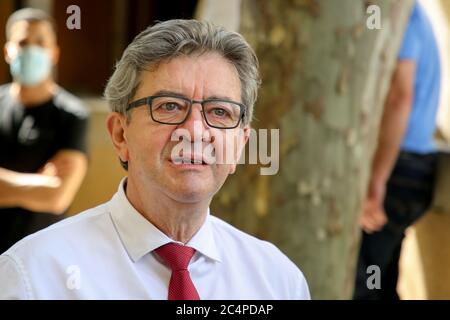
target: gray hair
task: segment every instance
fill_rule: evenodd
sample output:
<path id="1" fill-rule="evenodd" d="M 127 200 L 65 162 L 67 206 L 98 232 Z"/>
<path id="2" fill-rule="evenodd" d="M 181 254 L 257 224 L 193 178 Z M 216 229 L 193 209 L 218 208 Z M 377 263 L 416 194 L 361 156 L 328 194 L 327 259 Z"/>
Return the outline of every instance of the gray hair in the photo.
<path id="1" fill-rule="evenodd" d="M 216 26 L 211 23 L 202 21 L 176 19 L 158 23 L 148 28 L 139 34 L 125 50 L 120 60 L 116 65 L 114 73 L 108 81 L 104 95 L 110 106 L 111 110 L 127 116 L 126 108 L 133 98 L 139 85 L 140 72 L 155 67 L 160 63 L 182 55 L 202 54 L 208 52 L 217 52 L 235 66 L 240 78 L 242 103 L 246 106 L 246 110 L 243 123 L 250 124 L 253 114 L 253 107 L 256 100 L 258 87 L 260 82 L 258 68 L 258 60 L 253 50 L 241 35 L 235 32 L 228 31 L 222 27 Z"/>
<path id="2" fill-rule="evenodd" d="M 17 22 L 21 21 L 36 22 L 44 21 L 49 22 L 55 35 L 56 35 L 56 25 L 55 21 L 49 14 L 42 10 L 34 8 L 24 8 L 19 10 L 18 10 L 11 14 L 8 19 L 6 25 L 5 32 L 6 30 L 6 39 L 9 40 L 11 35 L 12 26 Z"/>

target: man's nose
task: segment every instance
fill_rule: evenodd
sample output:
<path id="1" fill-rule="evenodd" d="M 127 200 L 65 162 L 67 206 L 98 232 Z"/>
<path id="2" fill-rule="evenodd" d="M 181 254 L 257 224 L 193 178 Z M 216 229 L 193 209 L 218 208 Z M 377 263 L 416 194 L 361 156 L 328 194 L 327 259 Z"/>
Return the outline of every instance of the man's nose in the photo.
<path id="1" fill-rule="evenodd" d="M 207 125 L 204 118 L 202 114 L 202 109 L 201 105 L 197 103 L 192 103 L 191 110 L 188 116 L 185 121 L 178 127 L 184 129 L 189 133 L 190 137 L 186 137 L 192 142 L 201 141 L 205 140 L 204 137 L 207 131 Z"/>

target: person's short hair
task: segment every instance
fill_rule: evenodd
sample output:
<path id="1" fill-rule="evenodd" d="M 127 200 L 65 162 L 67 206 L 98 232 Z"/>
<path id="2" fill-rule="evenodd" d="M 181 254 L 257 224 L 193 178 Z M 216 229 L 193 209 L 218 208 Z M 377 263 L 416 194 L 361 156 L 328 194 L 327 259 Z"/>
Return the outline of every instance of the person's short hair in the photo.
<path id="1" fill-rule="evenodd" d="M 138 35 L 134 39 L 124 52 L 105 88 L 104 95 L 110 106 L 111 110 L 120 113 L 129 117 L 126 111 L 127 106 L 133 98 L 139 85 L 139 76 L 141 71 L 157 67 L 159 63 L 183 55 L 191 55 L 212 52 L 218 53 L 228 61 L 235 66 L 239 76 L 241 85 L 241 99 L 246 108 L 243 123 L 248 125 L 252 120 L 254 104 L 257 98 L 257 90 L 260 83 L 257 58 L 253 50 L 243 37 L 239 33 L 228 31 L 222 27 L 216 26 L 209 22 L 193 20 L 174 19 L 158 23 L 149 27 Z"/>
<path id="2" fill-rule="evenodd" d="M 9 17 L 7 21 L 5 30 L 6 34 L 6 39 L 9 40 L 11 35 L 12 27 L 15 23 L 20 21 L 37 22 L 44 21 L 49 22 L 55 35 L 56 35 L 56 24 L 54 19 L 49 14 L 42 10 L 34 8 L 23 8 L 12 13 Z"/>

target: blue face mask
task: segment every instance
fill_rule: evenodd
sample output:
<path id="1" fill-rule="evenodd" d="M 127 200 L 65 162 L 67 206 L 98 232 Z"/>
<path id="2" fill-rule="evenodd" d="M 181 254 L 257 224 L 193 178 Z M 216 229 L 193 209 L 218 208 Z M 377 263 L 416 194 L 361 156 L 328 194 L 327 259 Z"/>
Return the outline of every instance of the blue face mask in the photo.
<path id="1" fill-rule="evenodd" d="M 47 50 L 39 46 L 31 45 L 25 47 L 19 51 L 18 55 L 10 62 L 10 72 L 15 80 L 26 86 L 30 86 L 37 85 L 48 77 L 51 71 L 52 67 L 50 56 Z"/>

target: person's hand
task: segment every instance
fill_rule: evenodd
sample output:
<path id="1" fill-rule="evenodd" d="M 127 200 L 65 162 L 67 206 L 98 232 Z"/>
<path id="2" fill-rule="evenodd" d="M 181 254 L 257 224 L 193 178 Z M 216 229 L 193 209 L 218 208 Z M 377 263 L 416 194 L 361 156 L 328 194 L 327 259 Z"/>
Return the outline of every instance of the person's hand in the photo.
<path id="1" fill-rule="evenodd" d="M 48 162 L 36 172 L 38 174 L 32 174 L 24 175 L 22 180 L 23 180 L 24 185 L 29 186 L 35 186 L 44 185 L 49 187 L 53 187 L 55 188 L 61 186 L 61 180 L 58 176 L 58 170 L 56 166 L 52 162 Z"/>
<path id="2" fill-rule="evenodd" d="M 388 221 L 387 216 L 384 210 L 385 186 L 385 182 L 370 182 L 368 194 L 363 204 L 363 211 L 359 221 L 362 228 L 366 233 L 370 234 L 377 231 L 381 230 L 382 228 Z"/>
<path id="3" fill-rule="evenodd" d="M 40 174 L 42 174 L 48 176 L 56 176 L 57 174 L 57 169 L 55 165 L 51 162 L 47 162 L 38 172 Z"/>

